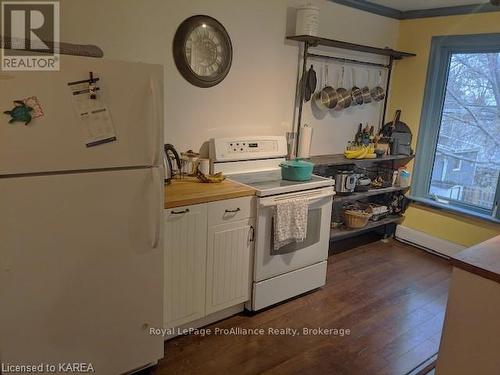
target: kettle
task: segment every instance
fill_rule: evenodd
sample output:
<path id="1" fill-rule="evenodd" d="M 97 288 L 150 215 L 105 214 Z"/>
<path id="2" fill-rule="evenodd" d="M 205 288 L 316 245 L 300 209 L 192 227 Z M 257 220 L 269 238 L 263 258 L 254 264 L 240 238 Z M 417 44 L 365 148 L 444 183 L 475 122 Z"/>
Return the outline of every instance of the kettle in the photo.
<path id="1" fill-rule="evenodd" d="M 178 153 L 172 144 L 164 144 L 165 174 L 165 184 L 169 184 L 174 176 L 174 172 L 172 162 L 172 160 L 175 160 L 177 169 L 180 173 L 181 169 L 181 160 Z"/>

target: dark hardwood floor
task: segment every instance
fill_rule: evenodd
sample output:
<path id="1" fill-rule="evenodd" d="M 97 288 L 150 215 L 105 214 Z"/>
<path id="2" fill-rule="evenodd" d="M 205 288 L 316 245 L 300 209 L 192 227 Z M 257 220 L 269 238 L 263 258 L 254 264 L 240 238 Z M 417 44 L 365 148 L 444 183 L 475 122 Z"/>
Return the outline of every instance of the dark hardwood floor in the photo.
<path id="1" fill-rule="evenodd" d="M 178 374 L 286 374 L 406 374 L 437 352 L 442 328 L 451 268 L 447 261 L 391 239 L 388 243 L 377 242 L 365 245 L 346 252 L 330 256 L 326 286 L 319 290 L 284 303 L 254 315 L 241 314 L 210 326 L 225 328 L 237 327 L 248 328 L 327 328 L 350 329 L 350 335 L 341 336 L 301 335 L 296 337 L 263 335 L 237 336 L 184 336 L 165 342 L 165 357 L 151 373 L 155 375 Z"/>

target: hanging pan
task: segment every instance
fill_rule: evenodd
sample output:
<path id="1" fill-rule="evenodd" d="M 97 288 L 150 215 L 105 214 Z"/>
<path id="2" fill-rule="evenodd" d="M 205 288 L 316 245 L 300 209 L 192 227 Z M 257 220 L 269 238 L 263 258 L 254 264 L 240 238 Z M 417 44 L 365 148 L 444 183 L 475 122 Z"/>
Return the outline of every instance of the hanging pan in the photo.
<path id="1" fill-rule="evenodd" d="M 305 102 L 308 102 L 311 98 L 316 89 L 317 80 L 316 73 L 314 70 L 314 68 L 312 64 L 309 69 L 309 70 L 306 71 L 302 77 L 300 82 L 300 86 L 303 91 L 303 98 Z"/>
<path id="2" fill-rule="evenodd" d="M 339 99 L 335 108 L 335 110 L 339 111 L 347 108 L 351 105 L 352 101 L 352 99 L 350 91 L 344 88 L 345 87 L 344 82 L 344 70 L 345 72 L 344 66 L 343 66 L 338 87 L 336 91 L 339 96 Z"/>
<path id="3" fill-rule="evenodd" d="M 364 103 L 363 98 L 362 91 L 356 84 L 356 82 L 354 73 L 354 69 L 353 67 L 351 71 L 353 82 L 353 86 L 351 90 L 351 94 L 353 105 L 361 105 Z"/>
<path id="4" fill-rule="evenodd" d="M 377 102 L 384 100 L 385 96 L 385 90 L 381 87 L 382 81 L 382 75 L 381 71 L 377 72 L 379 73 L 378 83 L 376 87 L 372 88 L 371 93 L 371 97 Z"/>
<path id="5" fill-rule="evenodd" d="M 362 95 L 363 101 L 364 104 L 371 103 L 372 101 L 370 86 L 370 72 L 367 68 L 367 82 L 366 86 L 363 87 L 361 91 L 362 91 Z"/>
<path id="6" fill-rule="evenodd" d="M 329 78 L 329 72 L 327 63 L 325 63 L 323 71 L 323 83 L 324 87 L 320 91 L 316 93 L 314 99 L 317 106 L 320 110 L 326 111 L 333 108 L 337 105 L 338 100 L 338 96 L 336 90 L 328 84 Z"/>

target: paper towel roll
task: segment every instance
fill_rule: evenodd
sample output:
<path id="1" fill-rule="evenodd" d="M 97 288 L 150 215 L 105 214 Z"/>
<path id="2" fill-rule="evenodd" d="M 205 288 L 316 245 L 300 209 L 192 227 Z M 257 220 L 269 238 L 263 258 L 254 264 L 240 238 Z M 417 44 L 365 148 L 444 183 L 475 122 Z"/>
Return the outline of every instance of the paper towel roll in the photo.
<path id="1" fill-rule="evenodd" d="M 310 156 L 310 150 L 311 146 L 313 129 L 309 125 L 305 125 L 301 127 L 300 131 L 298 151 L 298 157 L 301 158 L 309 158 Z"/>

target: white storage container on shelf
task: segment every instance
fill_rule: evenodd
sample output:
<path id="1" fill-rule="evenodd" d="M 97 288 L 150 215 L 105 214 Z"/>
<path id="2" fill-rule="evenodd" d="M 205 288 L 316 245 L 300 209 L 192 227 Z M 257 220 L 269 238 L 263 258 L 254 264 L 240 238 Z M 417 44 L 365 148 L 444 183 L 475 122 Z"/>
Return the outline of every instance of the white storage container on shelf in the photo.
<path id="1" fill-rule="evenodd" d="M 301 7 L 297 8 L 296 29 L 296 35 L 302 35 L 319 36 L 319 7 L 311 4 L 308 4 Z"/>

